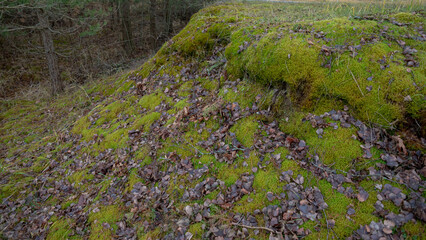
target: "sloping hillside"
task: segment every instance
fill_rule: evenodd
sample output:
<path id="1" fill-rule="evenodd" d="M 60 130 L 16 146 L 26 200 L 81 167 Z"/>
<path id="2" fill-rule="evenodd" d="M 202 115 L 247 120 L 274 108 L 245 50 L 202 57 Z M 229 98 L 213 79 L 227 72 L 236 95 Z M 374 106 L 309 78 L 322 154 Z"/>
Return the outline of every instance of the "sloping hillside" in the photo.
<path id="1" fill-rule="evenodd" d="M 162 47 L 158 53 L 137 70 L 93 84 L 50 101 L 2 101 L 0 135 L 1 179 L 0 229 L 3 238 L 18 239 L 289 239 L 424 239 L 426 215 L 425 191 L 425 121 L 426 117 L 425 82 L 426 44 L 424 6 L 410 5 L 268 3 L 264 4 L 228 4 L 209 7 L 194 15 L 187 27 Z"/>

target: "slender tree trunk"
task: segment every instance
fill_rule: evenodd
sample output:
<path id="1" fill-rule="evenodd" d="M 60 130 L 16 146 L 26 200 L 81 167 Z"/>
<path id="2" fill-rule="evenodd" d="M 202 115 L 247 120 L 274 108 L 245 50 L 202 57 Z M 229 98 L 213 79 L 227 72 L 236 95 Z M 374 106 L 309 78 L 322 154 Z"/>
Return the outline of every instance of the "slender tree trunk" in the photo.
<path id="1" fill-rule="evenodd" d="M 131 55 L 133 48 L 133 36 L 131 28 L 130 13 L 130 0 L 121 0 L 119 8 L 121 20 L 121 26 L 122 36 L 123 46 L 127 54 L 127 55 Z"/>
<path id="2" fill-rule="evenodd" d="M 37 13 L 39 22 L 41 29 L 41 34 L 45 52 L 46 57 L 49 71 L 51 86 L 51 92 L 52 96 L 53 96 L 59 93 L 63 90 L 63 84 L 60 79 L 58 64 L 58 60 L 55 52 L 52 35 L 50 29 L 49 30 L 50 25 L 49 21 L 48 16 L 44 10 L 39 10 Z"/>
<path id="3" fill-rule="evenodd" d="M 156 0 L 150 0 L 150 30 L 153 42 L 152 42 L 154 47 L 156 47 L 157 38 L 156 25 Z"/>
<path id="4" fill-rule="evenodd" d="M 116 5 L 115 6 L 116 0 L 110 0 L 111 14 L 110 16 L 111 20 L 110 19 L 111 23 L 110 26 L 111 30 L 114 30 L 116 23 L 115 17 Z"/>
<path id="5" fill-rule="evenodd" d="M 172 0 L 166 0 L 166 5 L 165 9 L 166 13 L 165 12 L 166 20 L 166 27 L 167 27 L 166 31 L 167 37 L 169 37 L 171 36 L 173 32 L 173 28 L 172 7 Z"/>

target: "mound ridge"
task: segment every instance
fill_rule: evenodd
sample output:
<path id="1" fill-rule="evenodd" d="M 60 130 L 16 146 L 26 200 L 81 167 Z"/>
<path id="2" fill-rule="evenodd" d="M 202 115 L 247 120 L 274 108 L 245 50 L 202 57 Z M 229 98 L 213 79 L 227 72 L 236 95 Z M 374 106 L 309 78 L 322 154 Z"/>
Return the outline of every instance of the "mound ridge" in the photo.
<path id="1" fill-rule="evenodd" d="M 425 36 L 423 30 L 425 19 L 422 12 L 379 14 L 348 17 L 338 11 L 332 18 L 325 9 L 327 5 L 314 5 L 318 18 L 298 21 L 296 16 L 313 5 L 307 4 L 226 4 L 206 8 L 193 16 L 188 26 L 161 48 L 157 54 L 138 69 L 87 88 L 89 99 L 68 95 L 37 109 L 39 103 L 27 103 L 18 108 L 11 108 L 1 114 L 1 140 L 4 144 L 1 179 L 0 227 L 4 238 L 91 239 L 321 239 L 333 238 L 363 239 L 422 238 L 426 219 L 424 193 L 426 172 L 422 126 L 425 112 L 424 85 Z M 40 118 L 41 112 L 65 115 L 57 124 L 60 131 L 52 132 L 49 123 Z M 73 115 L 70 105 L 82 116 Z"/>

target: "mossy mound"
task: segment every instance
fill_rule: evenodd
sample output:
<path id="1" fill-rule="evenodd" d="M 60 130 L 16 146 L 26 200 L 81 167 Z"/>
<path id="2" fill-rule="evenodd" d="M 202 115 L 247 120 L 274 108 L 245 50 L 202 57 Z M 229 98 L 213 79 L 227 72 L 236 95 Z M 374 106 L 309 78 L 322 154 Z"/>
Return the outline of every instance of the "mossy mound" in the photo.
<path id="1" fill-rule="evenodd" d="M 246 78 L 268 85 L 286 89 L 292 102 L 307 110 L 312 110 L 327 101 L 329 107 L 350 106 L 352 112 L 361 119 L 387 127 L 393 127 L 396 122 L 406 123 L 406 116 L 421 121 L 425 115 L 426 104 L 425 97 L 425 72 L 423 66 L 425 59 L 425 41 L 416 41 L 414 36 L 420 37 L 421 31 L 415 30 L 425 23 L 424 18 L 406 13 L 392 15 L 401 21 L 412 18 L 416 20 L 407 25 L 400 26 L 380 18 L 370 20 L 359 18 L 339 18 L 314 22 L 286 23 L 267 27 L 259 26 L 243 27 L 247 19 L 239 21 L 232 27 L 229 42 L 226 46 L 225 55 L 227 62 L 227 70 L 231 79 Z M 409 63 L 405 54 L 407 48 L 415 49 L 416 53 L 412 54 L 415 62 Z M 199 36 L 194 29 L 191 35 Z M 197 16 L 192 21 L 197 22 Z M 230 31 L 228 26 L 224 31 Z M 407 43 L 401 46 L 401 41 Z M 208 51 L 209 47 L 202 50 Z M 217 25 L 212 24 L 211 28 Z"/>
<path id="2" fill-rule="evenodd" d="M 157 54 L 138 69 L 113 79 L 82 87 L 86 91 L 68 93 L 52 101 L 9 103 L 2 104 L 6 110 L 0 114 L 0 158 L 0 199 L 2 238 L 31 238 L 36 234 L 51 239 L 104 239 L 127 238 L 150 239 L 211 239 L 223 234 L 235 239 L 268 239 L 271 230 L 246 228 L 256 226 L 281 231 L 293 238 L 322 239 L 361 238 L 360 232 L 371 224 L 388 224 L 383 236 L 395 238 L 421 238 L 426 225 L 416 209 L 422 209 L 424 203 L 423 146 L 415 134 L 392 136 L 377 126 L 401 128 L 401 123 L 422 123 L 425 107 L 424 77 L 425 46 L 420 33 L 425 21 L 419 7 L 386 5 L 296 3 L 263 4 L 227 4 L 208 7 L 193 16 L 188 26 L 161 48 Z M 402 158 L 397 168 L 387 165 L 387 153 Z M 406 202 L 400 203 L 384 191 L 384 186 L 390 187 Z M 378 137 L 385 137 L 387 141 L 365 141 L 372 131 Z M 41 116 L 54 112 L 57 120 L 53 125 Z M 414 150 L 407 145 L 405 136 L 411 137 L 417 144 Z M 286 221 L 284 229 L 277 227 L 272 217 Z M 394 216 L 407 217 L 399 222 L 393 221 Z"/>

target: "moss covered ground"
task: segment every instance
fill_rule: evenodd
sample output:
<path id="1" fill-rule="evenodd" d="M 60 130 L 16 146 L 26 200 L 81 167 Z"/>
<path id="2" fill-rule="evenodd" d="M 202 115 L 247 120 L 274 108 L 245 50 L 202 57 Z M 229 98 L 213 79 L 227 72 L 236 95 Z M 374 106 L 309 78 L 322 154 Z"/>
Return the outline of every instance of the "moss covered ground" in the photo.
<path id="1" fill-rule="evenodd" d="M 389 221 L 389 213 L 404 214 L 415 211 L 397 205 L 388 199 L 381 201 L 381 187 L 389 184 L 402 190 L 407 198 L 419 193 L 424 205 L 424 163 L 412 163 L 417 155 L 424 158 L 425 121 L 426 117 L 425 26 L 424 5 L 420 2 L 384 1 L 379 3 L 346 2 L 272 3 L 233 3 L 209 6 L 194 15 L 187 27 L 165 44 L 154 57 L 137 69 L 76 88 L 54 99 L 13 99 L 0 101 L 0 225 L 2 238 L 23 239 L 37 237 L 51 239 L 113 239 L 131 237 L 142 239 L 212 239 L 223 233 L 238 239 L 268 239 L 270 231 L 232 225 L 237 217 L 255 218 L 258 225 L 279 232 L 263 209 L 269 206 L 285 206 L 294 213 L 283 231 L 288 237 L 314 239 L 359 237 L 358 230 L 372 222 Z M 390 151 L 376 145 L 369 148 L 372 156 L 366 156 L 364 150 L 366 144 L 355 125 L 345 126 L 345 121 L 323 118 L 328 127 L 320 128 L 307 119 L 310 113 L 318 116 L 332 110 L 343 110 L 366 124 L 403 138 L 411 162 L 396 169 L 387 167 L 383 156 Z M 424 239 L 425 221 L 415 213 L 413 219 L 393 227 L 386 238 Z M 406 170 L 419 175 L 417 190 L 395 176 Z M 328 207 L 320 210 L 311 196 L 318 188 Z M 306 217 L 300 208 L 305 197 L 317 217 Z M 336 187 L 330 177 L 337 173 L 351 179 Z M 380 177 L 368 175 L 372 171 L 390 170 L 390 174 Z M 292 208 L 289 204 L 294 194 L 303 196 Z M 361 202 L 356 195 L 364 190 L 369 197 Z M 283 171 L 294 174 L 288 181 L 283 178 Z M 353 195 L 341 191 L 341 187 L 354 189 Z M 377 201 L 384 204 L 383 211 L 377 211 Z M 277 132 L 281 132 L 287 136 L 282 140 Z M 349 214 L 347 209 L 355 209 L 355 214 Z M 248 181 L 251 187 L 241 188 Z"/>

